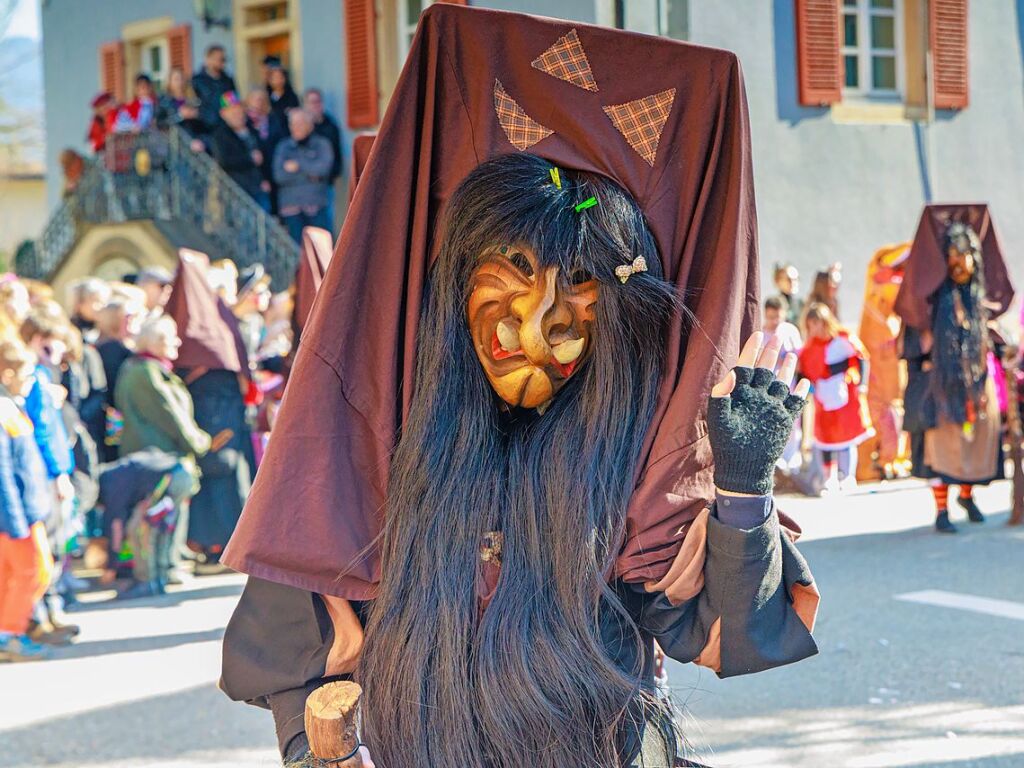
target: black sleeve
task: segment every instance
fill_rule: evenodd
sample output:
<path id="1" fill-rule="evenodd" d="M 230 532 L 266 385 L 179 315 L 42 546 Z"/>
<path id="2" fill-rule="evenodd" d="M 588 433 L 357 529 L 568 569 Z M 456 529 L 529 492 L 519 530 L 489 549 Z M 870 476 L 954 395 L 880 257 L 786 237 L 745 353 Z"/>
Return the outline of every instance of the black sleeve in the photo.
<path id="1" fill-rule="evenodd" d="M 642 585 L 631 585 L 638 598 L 636 618 L 642 629 L 652 634 L 668 656 L 682 662 L 694 661 L 707 646 L 715 622 L 720 620 L 720 678 L 755 672 L 795 662 L 817 653 L 817 648 L 808 628 L 794 609 L 791 596 L 796 585 L 813 588 L 813 578 L 804 559 L 781 529 L 776 511 L 761 525 L 750 530 L 734 528 L 720 522 L 712 512 L 708 522 L 703 588 L 695 597 L 674 606 L 664 593 L 645 593 Z"/>
<path id="2" fill-rule="evenodd" d="M 930 358 L 930 353 L 924 352 L 920 332 L 916 329 L 904 324 L 902 343 L 901 357 L 909 362 L 908 363 L 919 367 L 922 363 Z"/>
<path id="3" fill-rule="evenodd" d="M 845 372 L 849 366 L 849 357 L 840 361 L 834 363 L 828 364 L 829 372 L 832 376 Z"/>
<path id="4" fill-rule="evenodd" d="M 220 688 L 232 699 L 271 709 L 282 755 L 293 740 L 304 732 L 304 709 L 306 696 L 324 681 L 328 653 L 333 641 L 333 630 L 329 616 L 320 598 L 313 593 L 249 576 L 238 604 L 226 628 L 223 643 Z"/>
<path id="5" fill-rule="evenodd" d="M 207 131 L 212 130 L 219 123 L 219 95 L 216 91 L 215 85 L 210 78 L 204 76 L 201 72 L 192 78 L 192 87 L 200 102 L 199 116 Z"/>

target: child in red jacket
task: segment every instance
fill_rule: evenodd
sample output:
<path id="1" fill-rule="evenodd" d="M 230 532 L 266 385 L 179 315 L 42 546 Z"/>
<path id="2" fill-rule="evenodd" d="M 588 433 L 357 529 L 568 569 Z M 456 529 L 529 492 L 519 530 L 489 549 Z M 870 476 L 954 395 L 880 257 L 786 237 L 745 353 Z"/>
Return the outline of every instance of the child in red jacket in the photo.
<path id="1" fill-rule="evenodd" d="M 801 375 L 812 381 L 814 398 L 814 446 L 825 473 L 826 487 L 835 488 L 832 478 L 833 470 L 838 469 L 838 488 L 843 491 L 856 484 L 856 446 L 874 434 L 865 398 L 868 379 L 868 355 L 858 338 L 841 327 L 828 307 L 820 302 L 809 305 L 805 315 L 807 339 L 799 360 Z"/>

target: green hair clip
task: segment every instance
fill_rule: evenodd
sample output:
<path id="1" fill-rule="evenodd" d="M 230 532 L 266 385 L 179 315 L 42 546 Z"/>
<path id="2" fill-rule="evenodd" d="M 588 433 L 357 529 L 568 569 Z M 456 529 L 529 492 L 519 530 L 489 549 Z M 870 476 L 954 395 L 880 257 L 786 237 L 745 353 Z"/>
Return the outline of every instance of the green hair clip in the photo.
<path id="1" fill-rule="evenodd" d="M 596 198 L 593 196 L 576 205 L 575 206 L 575 211 L 580 212 L 586 209 L 596 206 L 598 202 Z"/>

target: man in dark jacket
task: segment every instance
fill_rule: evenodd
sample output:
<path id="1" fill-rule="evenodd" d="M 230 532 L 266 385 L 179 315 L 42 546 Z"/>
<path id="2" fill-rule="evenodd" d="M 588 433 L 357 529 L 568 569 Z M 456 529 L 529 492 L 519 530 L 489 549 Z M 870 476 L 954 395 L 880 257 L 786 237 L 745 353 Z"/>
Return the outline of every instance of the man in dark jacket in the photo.
<path id="1" fill-rule="evenodd" d="M 200 101 L 199 116 L 207 131 L 212 131 L 220 122 L 219 112 L 221 105 L 221 97 L 226 93 L 236 91 L 235 83 L 226 70 L 226 55 L 224 47 L 218 44 L 213 44 L 207 48 L 204 59 L 204 65 L 201 71 L 192 77 L 192 87 Z"/>
<path id="2" fill-rule="evenodd" d="M 294 109 L 288 114 L 290 137 L 278 143 L 273 163 L 273 177 L 278 186 L 279 212 L 294 241 L 301 243 L 303 227 L 313 226 L 331 230 L 331 223 L 327 217 L 328 195 L 328 180 L 334 160 L 333 152 L 328 142 L 320 136 L 314 134 L 312 117 L 303 109 Z"/>
<path id="3" fill-rule="evenodd" d="M 245 110 L 235 94 L 231 92 L 222 97 L 223 105 L 220 111 L 221 122 L 214 130 L 211 136 L 211 154 L 217 162 L 233 180 L 241 186 L 264 210 L 269 211 L 269 196 L 263 188 L 264 180 L 262 169 L 265 159 L 260 147 L 258 135 L 248 125 Z"/>
<path id="4" fill-rule="evenodd" d="M 334 161 L 328 179 L 328 191 L 327 220 L 331 223 L 333 231 L 334 218 L 335 184 L 343 171 L 341 144 L 341 134 L 337 121 L 325 109 L 322 90 L 316 88 L 307 88 L 304 95 L 304 107 L 313 119 L 314 126 L 313 133 L 328 141 L 334 153 Z"/>

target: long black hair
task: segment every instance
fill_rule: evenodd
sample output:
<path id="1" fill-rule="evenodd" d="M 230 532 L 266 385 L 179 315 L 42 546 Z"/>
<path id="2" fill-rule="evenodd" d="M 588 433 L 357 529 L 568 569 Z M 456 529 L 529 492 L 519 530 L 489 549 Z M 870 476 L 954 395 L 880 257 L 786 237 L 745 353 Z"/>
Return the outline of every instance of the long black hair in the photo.
<path id="1" fill-rule="evenodd" d="M 974 271 L 969 281 L 961 286 L 948 276 L 935 295 L 933 359 L 935 366 L 934 390 L 943 415 L 952 422 L 961 424 L 976 419 L 984 410 L 983 402 L 988 378 L 987 358 L 989 349 L 983 256 L 978 236 L 970 226 L 954 220 L 944 234 L 944 254 L 952 246 L 963 252 L 971 251 L 974 258 Z"/>
<path id="2" fill-rule="evenodd" d="M 602 643 L 598 617 L 612 611 L 628 629 L 637 659 L 644 659 L 639 633 L 607 581 L 622 540 L 625 515 L 662 374 L 664 341 L 676 303 L 673 288 L 662 279 L 657 249 L 639 208 L 627 192 L 602 176 L 560 169 L 561 187 L 551 182 L 551 163 L 524 153 L 485 161 L 466 178 L 450 200 L 418 338 L 416 385 L 409 416 L 392 461 L 382 548 L 382 581 L 368 623 L 358 677 L 364 688 L 364 737 L 375 760 L 387 768 L 457 765 L 464 768 L 603 768 L 618 764 L 616 741 L 638 716 L 665 726 L 665 711 L 656 712 L 637 669 L 619 669 Z M 544 266 L 558 265 L 562 277 L 584 270 L 600 280 L 591 354 L 542 415 L 504 407 L 492 390 L 475 355 L 465 313 L 470 280 L 480 254 L 500 244 L 527 244 Z M 481 542 L 491 530 L 503 533 L 502 562 L 496 592 L 485 611 L 480 606 Z M 641 255 L 649 267 L 620 284 L 613 270 Z M 598 205 L 578 212 L 574 204 L 595 196 Z"/>

